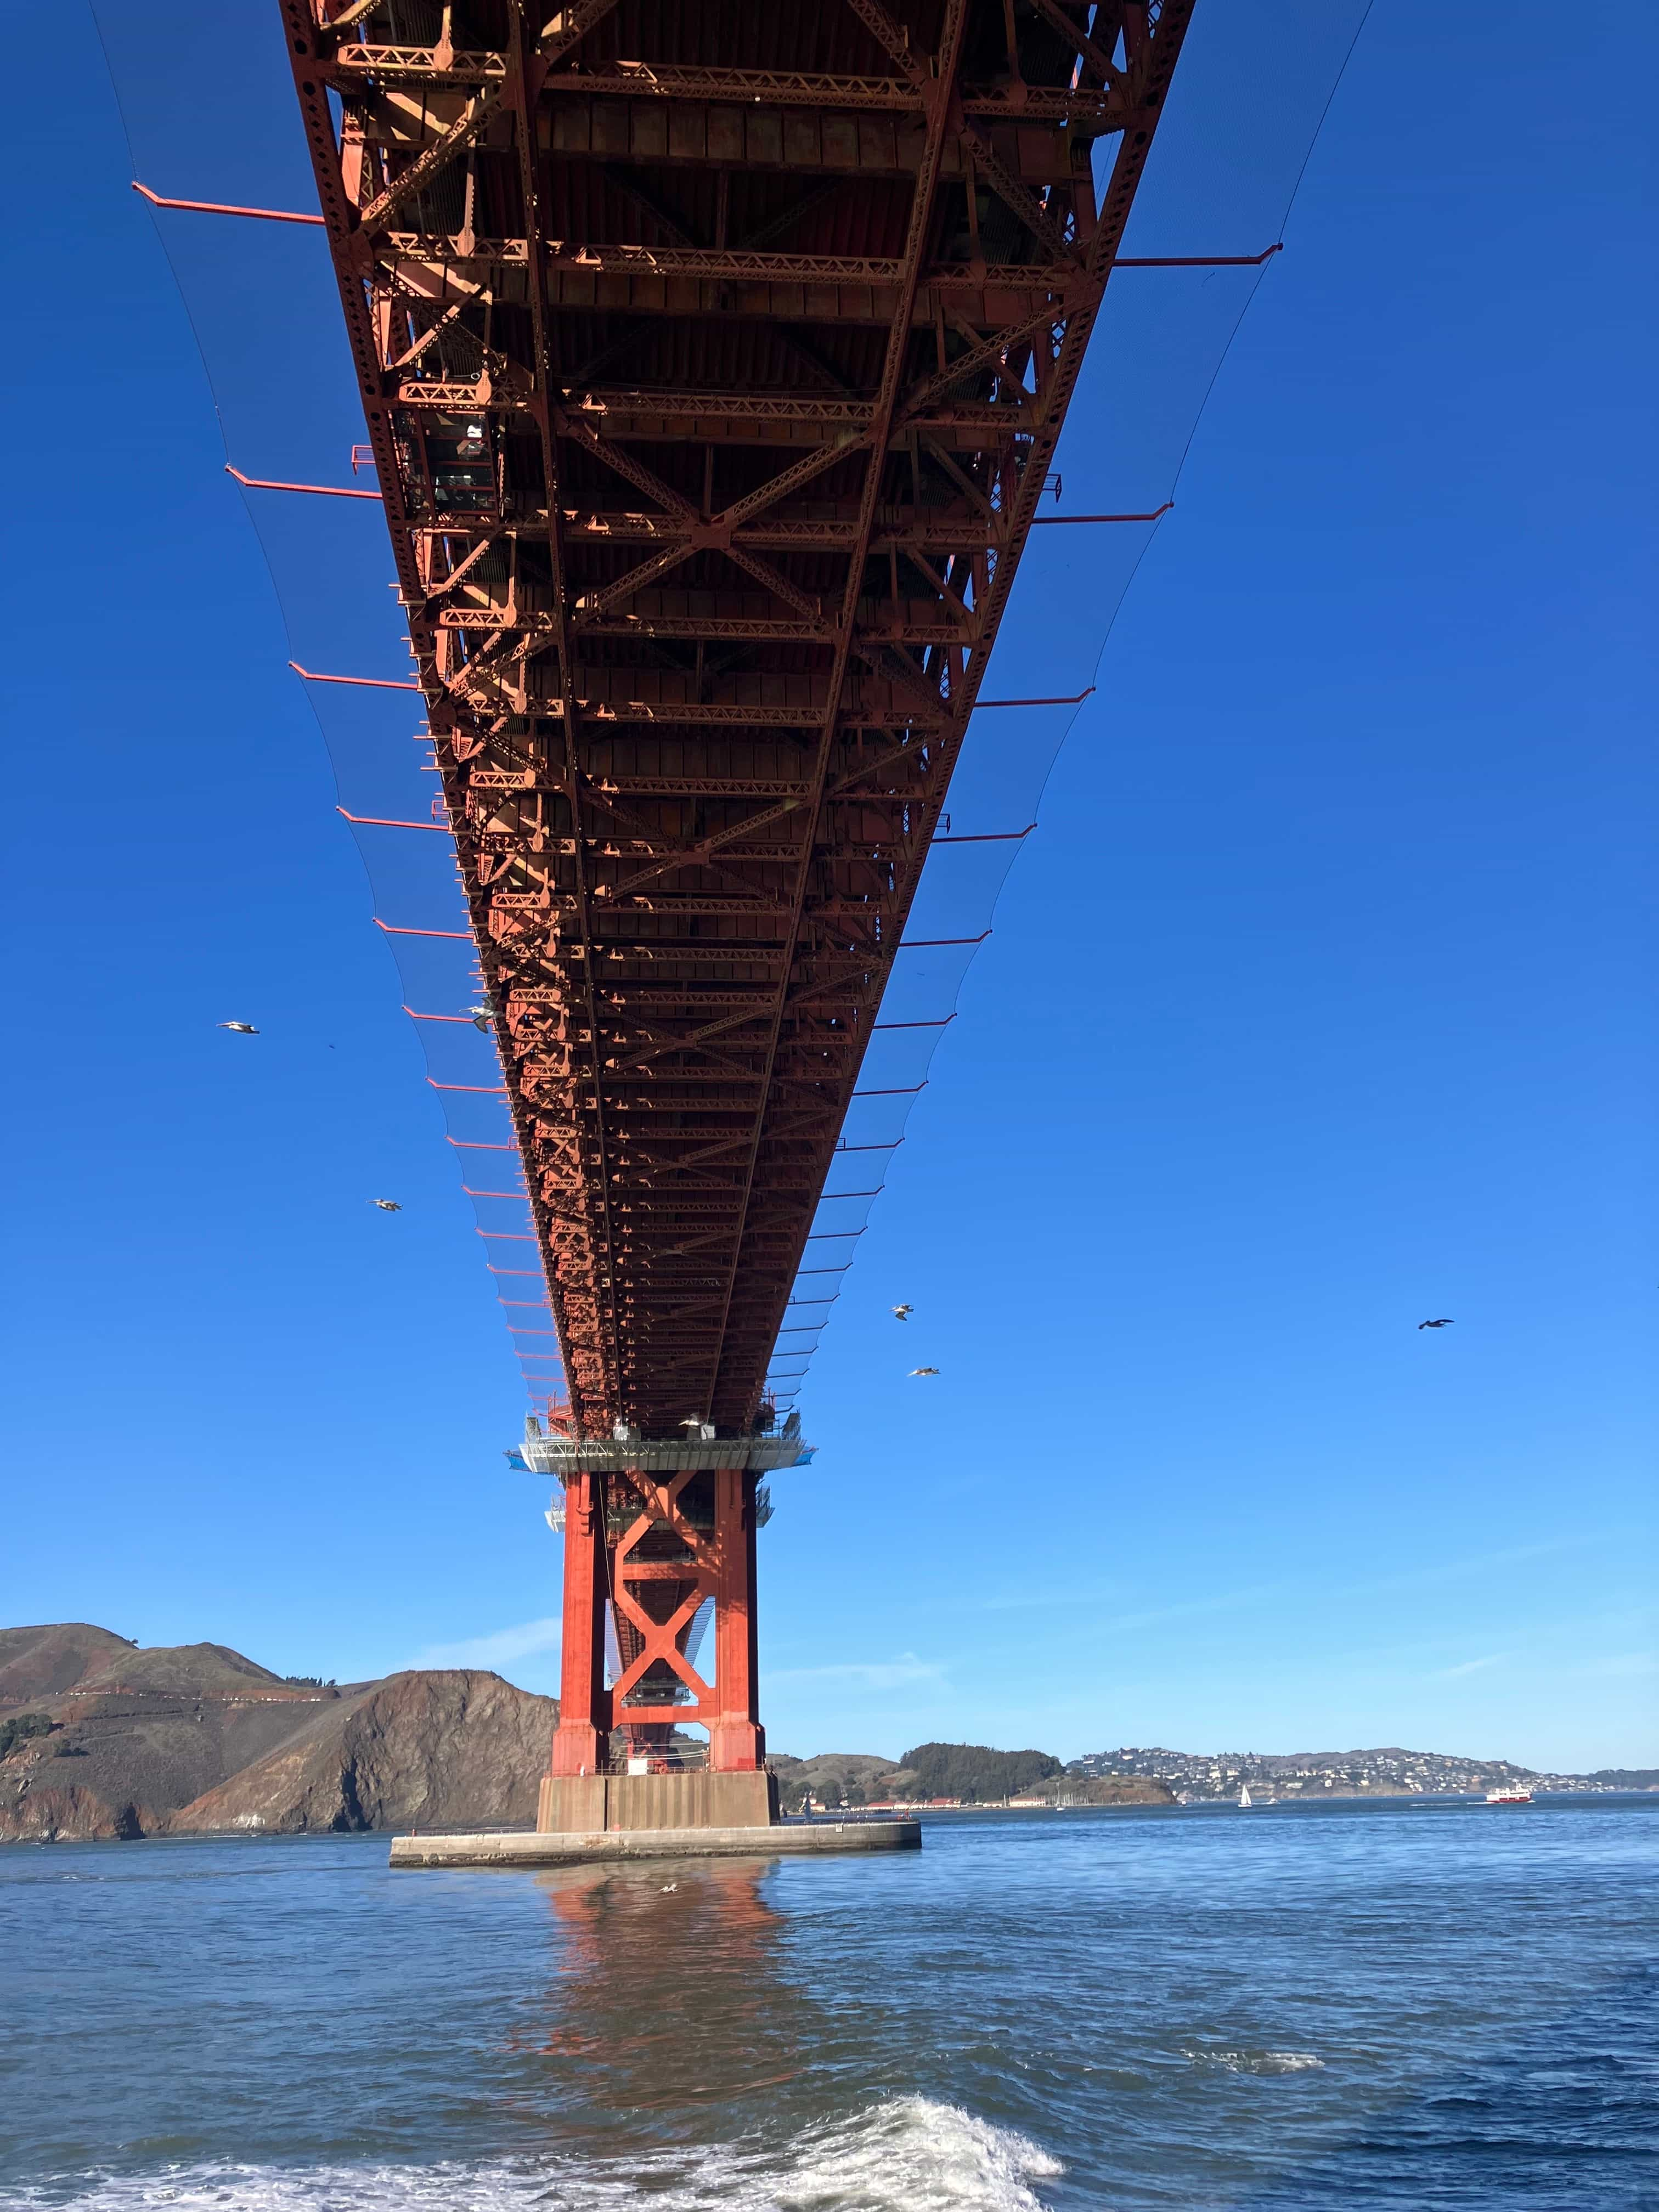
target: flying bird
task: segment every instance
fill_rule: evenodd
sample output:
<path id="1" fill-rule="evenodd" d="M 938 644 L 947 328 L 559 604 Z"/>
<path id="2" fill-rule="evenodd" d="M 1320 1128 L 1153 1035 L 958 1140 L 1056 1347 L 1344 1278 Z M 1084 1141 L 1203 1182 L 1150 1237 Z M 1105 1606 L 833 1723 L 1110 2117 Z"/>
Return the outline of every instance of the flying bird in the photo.
<path id="1" fill-rule="evenodd" d="M 489 1006 L 480 1004 L 470 1009 L 470 1018 L 474 1027 L 481 1031 L 487 1032 L 492 1025 L 493 1018 L 492 1010 Z"/>
<path id="2" fill-rule="evenodd" d="M 909 1304 L 902 1304 L 892 1307 L 891 1311 L 894 1317 L 901 1322 L 906 1321 L 913 1309 Z"/>
<path id="3" fill-rule="evenodd" d="M 1419 1330 L 1425 1328 L 1438 1328 L 1455 1324 L 1449 1316 L 1422 1321 L 1417 1325 Z"/>
<path id="4" fill-rule="evenodd" d="M 371 1202 L 379 1209 L 391 1212 L 395 1212 L 403 1209 L 400 1203 L 382 1198 L 378 1198 Z"/>
<path id="5" fill-rule="evenodd" d="M 243 1035 L 258 1036 L 260 1032 L 255 1026 L 244 1022 L 233 1020 L 218 1023 L 216 1026 L 227 1030 Z"/>
<path id="6" fill-rule="evenodd" d="M 921 1366 L 908 1371 L 911 1376 L 935 1376 L 941 1371 L 933 1366 Z"/>

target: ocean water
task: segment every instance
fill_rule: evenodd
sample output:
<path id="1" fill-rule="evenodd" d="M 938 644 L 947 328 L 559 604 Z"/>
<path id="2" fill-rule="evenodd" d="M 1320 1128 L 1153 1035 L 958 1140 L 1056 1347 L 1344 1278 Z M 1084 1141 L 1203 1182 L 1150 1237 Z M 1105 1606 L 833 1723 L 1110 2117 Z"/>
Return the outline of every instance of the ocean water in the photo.
<path id="1" fill-rule="evenodd" d="M 1035 2208 L 1455 2208 L 1607 2212 L 1659 2203 L 1659 1799 L 1542 1803 L 1523 1812 L 1407 1806 L 958 1817 L 931 1824 L 921 1855 L 817 1862 L 681 1863 L 549 1874 L 388 1872 L 384 1836 L 0 1849 L 0 2205 L 94 2212 L 1035 2212 Z"/>

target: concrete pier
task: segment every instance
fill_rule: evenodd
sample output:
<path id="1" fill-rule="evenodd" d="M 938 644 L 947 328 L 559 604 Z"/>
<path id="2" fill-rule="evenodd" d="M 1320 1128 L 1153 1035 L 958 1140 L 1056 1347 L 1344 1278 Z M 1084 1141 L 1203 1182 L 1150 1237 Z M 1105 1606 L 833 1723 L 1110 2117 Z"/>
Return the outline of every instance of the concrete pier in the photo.
<path id="1" fill-rule="evenodd" d="M 538 1832 L 588 1834 L 605 1831 L 769 1828 L 780 1819 L 776 1778 L 763 1771 L 720 1772 L 697 1769 L 656 1774 L 600 1774 L 575 1777 L 545 1776 L 540 1786 Z"/>
<path id="2" fill-rule="evenodd" d="M 788 1824 L 768 1826 L 611 1829 L 584 1833 L 536 1832 L 396 1837 L 390 1846 L 392 1868 L 542 1868 L 601 1862 L 672 1857 L 814 1856 L 920 1849 L 921 1824 L 916 1820 Z"/>

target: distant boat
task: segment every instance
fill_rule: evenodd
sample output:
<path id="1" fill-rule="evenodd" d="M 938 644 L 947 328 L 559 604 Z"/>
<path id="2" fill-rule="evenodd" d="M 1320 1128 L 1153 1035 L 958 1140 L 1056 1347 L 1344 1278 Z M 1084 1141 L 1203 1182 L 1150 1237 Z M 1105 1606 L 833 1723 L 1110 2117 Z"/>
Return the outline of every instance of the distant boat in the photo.
<path id="1" fill-rule="evenodd" d="M 1248 1784 L 1241 1784 L 1238 1803 L 1239 1809 L 1252 1809 L 1254 1802 Z"/>
<path id="2" fill-rule="evenodd" d="M 1489 1805 L 1500 1806 L 1527 1806 L 1534 1802 L 1532 1791 L 1521 1784 L 1505 1786 L 1486 1792 L 1485 1802 Z"/>

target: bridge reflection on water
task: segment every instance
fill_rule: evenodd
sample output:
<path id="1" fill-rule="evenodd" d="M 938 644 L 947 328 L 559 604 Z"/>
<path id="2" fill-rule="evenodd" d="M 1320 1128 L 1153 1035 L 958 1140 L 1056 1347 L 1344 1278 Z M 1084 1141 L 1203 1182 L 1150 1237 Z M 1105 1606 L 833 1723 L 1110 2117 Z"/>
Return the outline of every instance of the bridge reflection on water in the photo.
<path id="1" fill-rule="evenodd" d="M 563 1942 L 544 2036 L 532 2046 L 568 2070 L 567 2091 L 581 2084 L 604 2107 L 660 2112 L 718 2101 L 728 2125 L 732 2094 L 772 2100 L 804 2075 L 803 2047 L 821 2064 L 826 2022 L 820 2006 L 788 1971 L 786 1918 L 765 1899 L 769 1863 L 659 1861 L 653 1864 L 558 1869 L 537 1878 Z"/>

